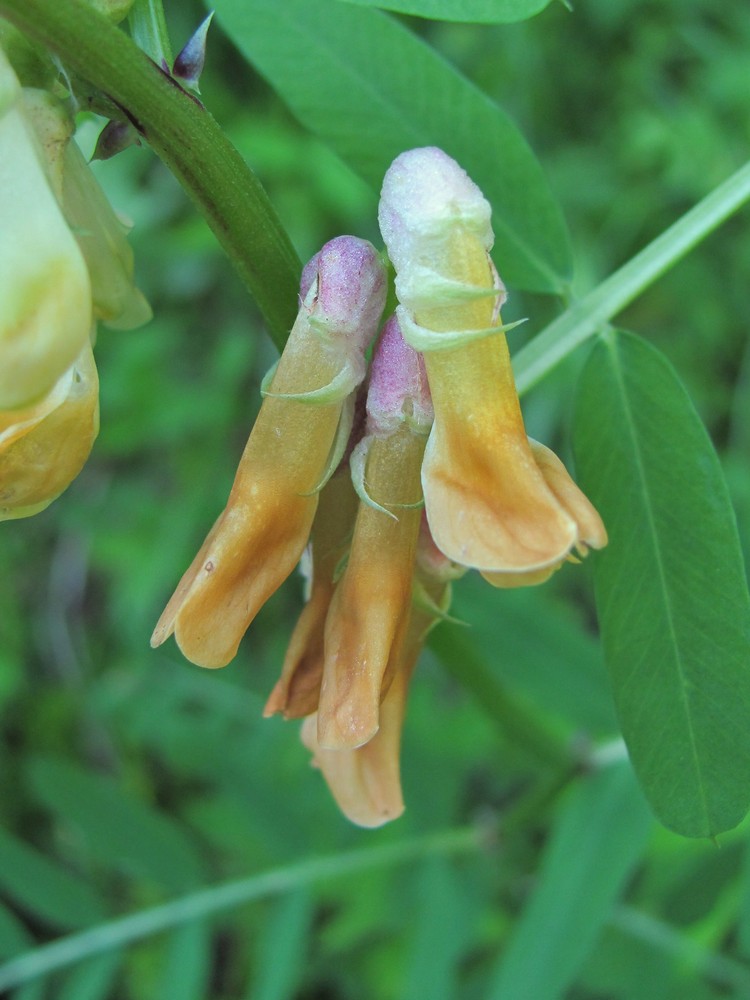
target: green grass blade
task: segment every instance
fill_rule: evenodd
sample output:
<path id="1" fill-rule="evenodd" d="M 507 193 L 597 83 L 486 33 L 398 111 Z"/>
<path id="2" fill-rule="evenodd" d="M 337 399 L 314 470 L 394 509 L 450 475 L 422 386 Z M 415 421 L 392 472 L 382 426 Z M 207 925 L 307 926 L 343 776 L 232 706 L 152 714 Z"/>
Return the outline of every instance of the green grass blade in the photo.
<path id="1" fill-rule="evenodd" d="M 741 207 L 750 197 L 750 162 L 742 167 L 624 265 L 550 324 L 514 357 L 514 367 L 519 392 L 524 392 L 536 384 L 568 355 L 606 324 L 656 280 Z"/>
<path id="2" fill-rule="evenodd" d="M 488 994 L 489 1000 L 552 1000 L 564 996 L 609 917 L 626 881 L 645 849 L 652 823 L 629 766 L 622 763 L 581 781 L 573 790 L 558 819 L 544 854 L 536 887 L 511 936 Z"/>
<path id="3" fill-rule="evenodd" d="M 367 869 L 402 864 L 431 855 L 446 855 L 476 851 L 482 848 L 483 836 L 476 827 L 449 830 L 395 844 L 368 848 L 316 858 L 189 894 L 166 904 L 141 911 L 126 917 L 100 924 L 84 932 L 66 937 L 23 954 L 0 966 L 0 990 L 9 989 L 86 959 L 196 920 L 229 910 L 248 902 L 282 893 L 330 879 L 352 875 Z"/>

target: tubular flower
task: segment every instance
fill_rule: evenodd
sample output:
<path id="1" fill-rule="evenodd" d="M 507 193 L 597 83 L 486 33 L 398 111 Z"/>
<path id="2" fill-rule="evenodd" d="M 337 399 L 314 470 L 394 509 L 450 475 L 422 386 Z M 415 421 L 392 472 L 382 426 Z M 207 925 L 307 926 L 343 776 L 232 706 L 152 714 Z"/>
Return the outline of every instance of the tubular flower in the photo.
<path id="1" fill-rule="evenodd" d="M 494 585 L 531 584 L 547 578 L 577 547 L 580 552 L 606 545 L 606 533 L 599 517 L 571 480 L 561 463 L 547 449 L 531 444 L 526 436 L 499 309 L 507 295 L 488 254 L 493 242 L 489 204 L 463 170 L 439 148 L 414 149 L 397 157 L 385 177 L 380 204 L 380 228 L 397 275 L 398 314 L 406 340 L 424 354 L 436 419 L 426 448 L 422 479 L 427 515 L 434 541 L 452 561 L 479 570 Z"/>
<path id="2" fill-rule="evenodd" d="M 98 380 L 91 347 L 95 332 L 94 321 L 100 318 L 122 328 L 136 326 L 150 318 L 150 308 L 133 284 L 133 258 L 122 227 L 72 138 L 73 122 L 64 105 L 48 90 L 22 88 L 0 50 L 0 520 L 30 516 L 46 508 L 80 472 L 99 430 Z M 45 64 L 31 65 L 32 77 L 43 79 Z M 23 42 L 22 36 L 10 35 L 15 52 Z M 28 68 L 28 57 L 19 61 Z"/>
<path id="3" fill-rule="evenodd" d="M 26 407 L 51 392 L 56 382 L 78 357 L 89 338 L 92 325 L 91 287 L 84 259 L 58 205 L 42 149 L 25 109 L 23 91 L 3 53 L 0 49 L 0 362 L 0 409 Z M 64 145 L 70 139 L 71 125 L 59 120 L 63 132 L 58 141 Z"/>
<path id="4" fill-rule="evenodd" d="M 373 358 L 368 396 L 365 435 L 351 457 L 353 481 L 360 499 L 348 562 L 334 593 L 325 626 L 323 673 L 317 717 L 317 738 L 321 747 L 338 750 L 355 748 L 371 740 L 380 726 L 380 702 L 392 681 L 394 665 L 398 664 L 408 625 L 412 581 L 421 514 L 420 468 L 427 434 L 432 421 L 432 409 L 421 357 L 404 342 L 394 317 L 385 325 Z"/>
<path id="5" fill-rule="evenodd" d="M 201 666 L 221 667 L 233 659 L 242 636 L 260 608 L 293 570 L 306 544 L 318 503 L 319 491 L 331 469 L 335 469 L 347 440 L 354 391 L 366 374 L 364 352 L 374 335 L 385 300 L 385 269 L 372 245 L 353 237 L 341 237 L 326 244 L 303 273 L 301 308 L 282 356 L 263 391 L 265 398 L 241 460 L 227 505 L 179 585 L 158 622 L 151 641 L 155 647 L 173 633 L 186 657 Z"/>
<path id="6" fill-rule="evenodd" d="M 301 739 L 313 756 L 312 763 L 321 770 L 339 807 L 351 822 L 364 827 L 377 827 L 400 816 L 404 809 L 400 775 L 400 746 L 409 682 L 427 634 L 438 621 L 446 616 L 450 601 L 450 580 L 456 576 L 456 567 L 435 548 L 423 519 L 418 545 L 411 608 L 403 642 L 394 650 L 387 671 L 393 677 L 379 708 L 379 730 L 366 744 L 350 749 L 329 749 L 321 746 L 318 735 L 318 716 L 314 713 L 303 722 Z"/>

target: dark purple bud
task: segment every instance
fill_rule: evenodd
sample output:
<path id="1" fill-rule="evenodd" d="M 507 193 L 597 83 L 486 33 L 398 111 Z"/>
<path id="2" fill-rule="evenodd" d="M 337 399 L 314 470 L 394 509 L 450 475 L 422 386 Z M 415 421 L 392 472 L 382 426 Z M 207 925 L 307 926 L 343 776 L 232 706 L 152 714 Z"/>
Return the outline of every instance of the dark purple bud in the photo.
<path id="1" fill-rule="evenodd" d="M 141 145 L 141 140 L 135 127 L 128 122 L 122 122 L 112 120 L 104 127 L 98 138 L 91 160 L 106 160 L 116 155 L 132 145 Z"/>
<path id="2" fill-rule="evenodd" d="M 214 13 L 213 10 L 204 20 L 185 45 L 174 61 L 172 75 L 189 87 L 199 93 L 199 81 L 205 62 L 207 33 Z"/>

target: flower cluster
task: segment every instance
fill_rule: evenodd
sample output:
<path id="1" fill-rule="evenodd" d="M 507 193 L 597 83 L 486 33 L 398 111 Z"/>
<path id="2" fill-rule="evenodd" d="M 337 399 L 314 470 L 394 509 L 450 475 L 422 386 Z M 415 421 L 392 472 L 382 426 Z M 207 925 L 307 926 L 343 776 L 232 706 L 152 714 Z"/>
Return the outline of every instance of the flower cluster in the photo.
<path id="1" fill-rule="evenodd" d="M 377 332 L 386 297 L 385 266 L 370 243 L 344 236 L 327 244 L 303 272 L 300 311 L 281 360 L 262 387 L 265 398 L 249 440 L 227 504 L 162 615 L 151 642 L 157 646 L 173 633 L 186 656 L 205 667 L 226 665 L 260 606 L 291 572 L 302 554 L 309 594 L 264 713 L 304 719 L 301 735 L 343 812 L 357 825 L 378 826 L 403 812 L 399 768 L 399 743 L 409 680 L 427 631 L 448 613 L 451 580 L 473 567 L 498 588 L 534 584 L 547 579 L 563 562 L 607 544 L 603 522 L 554 454 L 526 436 L 499 311 L 506 293 L 488 254 L 493 242 L 489 204 L 460 167 L 441 150 L 426 147 L 398 156 L 384 178 L 379 225 L 393 266 L 398 307 L 381 329 L 366 382 L 365 351 Z"/>
<path id="2" fill-rule="evenodd" d="M 63 103 L 49 90 L 22 87 L 6 55 L 0 50 L 0 520 L 29 516 L 45 509 L 70 483 L 85 463 L 98 431 L 98 380 L 92 350 L 97 320 L 122 328 L 136 327 L 151 317 L 149 307 L 133 284 L 133 258 L 122 226 L 72 138 L 73 122 Z"/>

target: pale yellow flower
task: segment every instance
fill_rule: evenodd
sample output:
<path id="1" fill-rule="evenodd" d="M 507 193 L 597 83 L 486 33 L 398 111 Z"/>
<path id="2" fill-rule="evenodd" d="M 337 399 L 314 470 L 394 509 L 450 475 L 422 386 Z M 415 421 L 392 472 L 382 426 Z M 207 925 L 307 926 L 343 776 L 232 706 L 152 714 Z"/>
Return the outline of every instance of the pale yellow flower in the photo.
<path id="1" fill-rule="evenodd" d="M 49 394 L 36 404 L 24 410 L 0 411 L 0 520 L 27 517 L 42 511 L 63 492 L 80 471 L 89 455 L 99 429 L 98 380 L 91 347 L 87 342 L 75 363 L 58 381 Z"/>
<path id="2" fill-rule="evenodd" d="M 22 90 L 5 56 L 0 50 L 0 409 L 29 406 L 51 392 L 55 383 L 74 362 L 89 339 L 92 323 L 91 288 L 86 264 L 58 204 L 43 156 L 43 151 L 24 108 Z M 70 139 L 70 128 L 60 118 L 58 142 L 63 144 Z"/>

